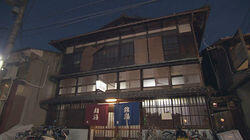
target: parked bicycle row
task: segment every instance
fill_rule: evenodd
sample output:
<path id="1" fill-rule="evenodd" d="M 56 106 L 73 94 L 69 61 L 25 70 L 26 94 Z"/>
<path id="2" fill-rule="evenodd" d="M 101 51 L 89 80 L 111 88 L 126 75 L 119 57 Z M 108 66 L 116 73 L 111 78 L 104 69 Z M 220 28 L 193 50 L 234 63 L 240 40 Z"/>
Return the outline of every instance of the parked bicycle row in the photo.
<path id="1" fill-rule="evenodd" d="M 43 140 L 47 139 L 52 140 L 66 140 L 68 139 L 69 131 L 66 127 L 52 126 L 40 126 L 38 127 L 33 127 L 32 129 L 22 132 L 17 133 L 15 139 L 16 140 Z"/>

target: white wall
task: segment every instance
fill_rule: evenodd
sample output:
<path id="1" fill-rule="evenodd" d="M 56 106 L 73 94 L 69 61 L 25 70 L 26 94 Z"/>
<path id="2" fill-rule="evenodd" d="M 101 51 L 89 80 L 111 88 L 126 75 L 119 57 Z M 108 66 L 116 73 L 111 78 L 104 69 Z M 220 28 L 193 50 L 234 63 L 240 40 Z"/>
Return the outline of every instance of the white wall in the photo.
<path id="1" fill-rule="evenodd" d="M 88 140 L 88 129 L 69 129 L 69 140 Z"/>

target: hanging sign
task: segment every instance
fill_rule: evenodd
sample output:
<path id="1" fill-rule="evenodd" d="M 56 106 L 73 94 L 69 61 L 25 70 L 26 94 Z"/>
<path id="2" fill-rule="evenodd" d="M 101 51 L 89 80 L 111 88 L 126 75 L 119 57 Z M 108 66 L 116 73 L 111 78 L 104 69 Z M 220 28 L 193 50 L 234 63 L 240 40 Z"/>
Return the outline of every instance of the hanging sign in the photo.
<path id="1" fill-rule="evenodd" d="M 100 80 L 97 80 L 96 83 L 96 89 L 101 91 L 104 92 L 107 90 L 107 84 Z"/>
<path id="2" fill-rule="evenodd" d="M 114 110 L 114 114 L 115 116 L 114 115 L 115 126 L 133 125 L 139 125 L 140 115 L 139 104 L 140 106 L 139 102 L 133 102 L 131 103 L 125 103 L 119 104 L 115 104 Z"/>
<path id="3" fill-rule="evenodd" d="M 108 105 L 103 105 L 91 104 L 87 104 L 85 107 L 85 122 L 83 122 L 87 125 L 98 126 L 106 126 L 108 121 Z"/>
<path id="4" fill-rule="evenodd" d="M 165 112 L 167 113 L 162 113 L 161 115 L 161 119 L 164 120 L 172 120 L 172 114 L 169 112 Z"/>

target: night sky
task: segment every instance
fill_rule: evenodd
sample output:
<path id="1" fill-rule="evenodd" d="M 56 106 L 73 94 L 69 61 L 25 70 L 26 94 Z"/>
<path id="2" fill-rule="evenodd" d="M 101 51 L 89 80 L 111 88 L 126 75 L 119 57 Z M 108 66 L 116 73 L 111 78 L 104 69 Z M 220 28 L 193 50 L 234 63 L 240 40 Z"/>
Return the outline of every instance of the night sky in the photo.
<path id="1" fill-rule="evenodd" d="M 52 26 L 49 28 L 44 28 L 40 30 L 33 29 L 45 25 L 50 25 L 56 23 L 65 21 L 77 17 L 85 16 L 94 13 L 120 7 L 124 7 L 151 0 L 75 0 L 29 0 L 28 6 L 25 15 L 23 27 L 16 41 L 14 50 L 25 48 L 36 48 L 54 51 L 57 50 L 48 44 L 49 40 L 54 40 L 71 37 L 77 35 L 93 31 L 99 28 L 124 14 L 130 16 L 136 16 L 148 18 L 152 18 L 169 15 L 175 13 L 193 9 L 199 8 L 205 5 L 211 5 L 211 11 L 208 19 L 204 37 L 206 43 L 202 43 L 203 49 L 206 45 L 203 44 L 211 44 L 220 38 L 233 35 L 236 32 L 237 28 L 241 28 L 245 34 L 250 32 L 250 0 L 159 0 L 153 3 L 123 11 L 115 12 L 107 15 L 96 17 L 66 26 Z M 11 6 L 7 5 L 5 0 L 0 0 L 0 48 L 3 48 L 15 18 L 11 11 Z M 80 7 L 82 8 L 75 8 Z"/>

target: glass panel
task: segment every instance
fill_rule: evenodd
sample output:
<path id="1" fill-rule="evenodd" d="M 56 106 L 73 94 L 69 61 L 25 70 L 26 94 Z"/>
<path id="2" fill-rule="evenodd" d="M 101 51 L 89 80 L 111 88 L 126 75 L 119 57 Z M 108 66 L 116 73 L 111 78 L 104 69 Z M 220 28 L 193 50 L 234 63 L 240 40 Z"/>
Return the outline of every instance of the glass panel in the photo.
<path id="1" fill-rule="evenodd" d="M 117 77 L 117 73 L 107 73 L 109 74 L 105 74 L 99 75 L 99 80 L 103 81 L 106 85 L 107 83 L 107 89 L 110 90 L 117 89 L 117 82 L 116 84 Z"/>
<path id="2" fill-rule="evenodd" d="M 157 68 L 145 69 L 143 71 L 143 78 L 157 78 L 168 77 L 169 73 L 169 67 L 159 67 L 161 68 Z"/>
<path id="3" fill-rule="evenodd" d="M 182 107 L 182 115 L 190 115 L 189 111 L 189 107 Z"/>
<path id="4" fill-rule="evenodd" d="M 188 75 L 198 75 L 196 74 L 200 73 L 200 68 L 199 64 L 189 64 L 187 65 L 181 65 L 175 66 L 171 66 L 171 74 L 172 76 L 181 75 L 185 75 L 183 76 Z"/>
<path id="5" fill-rule="evenodd" d="M 185 98 L 181 98 L 182 105 L 187 105 L 187 99 Z"/>
<path id="6" fill-rule="evenodd" d="M 134 71 L 130 71 L 120 72 L 119 75 L 119 79 L 120 81 L 131 80 L 139 80 L 140 78 L 140 71 L 138 70 L 132 70 Z"/>
<path id="7" fill-rule="evenodd" d="M 198 113 L 197 114 L 197 109 L 196 108 L 198 107 L 194 106 L 191 106 L 189 107 L 190 111 L 190 115 L 197 115 Z"/>
<path id="8" fill-rule="evenodd" d="M 133 80 L 135 81 L 130 81 L 130 88 L 136 88 L 140 87 L 140 81 L 138 80 Z"/>
<path id="9" fill-rule="evenodd" d="M 140 81 L 139 80 L 136 80 L 132 81 L 120 82 L 120 89 L 125 89 L 138 88 L 140 87 Z"/>
<path id="10" fill-rule="evenodd" d="M 73 79 L 68 79 L 60 80 L 60 87 L 64 87 L 75 86 L 76 84 L 76 79 L 71 78 Z"/>
<path id="11" fill-rule="evenodd" d="M 168 78 L 159 78 L 157 79 L 156 80 L 156 86 L 160 86 L 169 85 L 169 82 Z"/>
<path id="12" fill-rule="evenodd" d="M 87 92 L 87 86 L 82 86 L 78 87 L 78 93 L 85 92 Z"/>
<path id="13" fill-rule="evenodd" d="M 185 84 L 191 84 L 200 83 L 200 76 L 197 74 L 193 75 L 185 75 Z"/>
<path id="14" fill-rule="evenodd" d="M 95 84 L 97 79 L 97 76 L 95 75 L 91 75 L 93 76 L 79 77 L 78 81 L 78 85 L 84 85 Z"/>
<path id="15" fill-rule="evenodd" d="M 148 80 L 143 80 L 143 86 L 146 87 L 152 87 L 156 86 L 155 79 L 146 79 Z"/>
<path id="16" fill-rule="evenodd" d="M 199 106 L 198 109 L 199 114 L 202 115 L 207 115 L 207 110 L 206 106 Z"/>
<path id="17" fill-rule="evenodd" d="M 96 85 L 87 85 L 87 92 L 95 91 L 96 89 Z"/>
<path id="18" fill-rule="evenodd" d="M 200 117 L 198 116 L 191 116 L 191 121 L 192 125 L 199 125 L 200 123 Z"/>
<path id="19" fill-rule="evenodd" d="M 109 83 L 108 86 L 108 90 L 118 89 L 117 88 L 117 83 Z"/>
<path id="20" fill-rule="evenodd" d="M 191 32 L 191 28 L 190 24 L 180 24 L 182 25 L 178 25 L 179 31 L 179 33 Z"/>
<path id="21" fill-rule="evenodd" d="M 170 123 L 171 121 L 168 122 L 168 124 L 164 124 L 167 122 L 162 121 L 161 118 L 161 114 L 164 112 L 170 112 L 176 120 L 176 122 L 179 118 L 182 125 L 198 126 L 201 127 L 206 127 L 210 124 L 205 123 L 209 121 L 205 119 L 209 116 L 206 112 L 206 106 L 201 106 L 197 104 L 193 104 L 192 106 L 187 106 L 192 104 L 188 104 L 190 103 L 194 103 L 197 98 L 201 99 L 205 97 L 183 97 L 181 98 L 171 98 L 150 100 L 146 100 L 142 103 L 145 110 L 143 112 L 146 117 L 146 121 L 147 121 L 145 125 L 154 125 L 164 129 L 165 127 L 169 128 L 176 127 L 177 124 L 178 126 L 178 123 Z M 205 120 L 203 125 L 203 121 L 201 125 L 201 121 Z M 172 105 L 171 103 L 172 100 Z M 187 102 L 190 101 L 192 102 Z"/>
<path id="22" fill-rule="evenodd" d="M 120 89 L 127 89 L 128 88 L 128 84 L 127 83 L 129 82 L 120 82 Z"/>
<path id="23" fill-rule="evenodd" d="M 60 88 L 59 93 L 59 95 L 64 94 L 71 94 L 75 93 L 75 87 L 72 87 L 68 88 Z"/>
<path id="24" fill-rule="evenodd" d="M 190 116 L 183 116 L 182 119 L 182 124 L 185 125 L 191 125 L 191 121 Z"/>
<path id="25" fill-rule="evenodd" d="M 179 76 L 177 77 L 172 77 L 172 85 L 180 85 L 184 84 L 184 77 L 183 76 Z"/>

